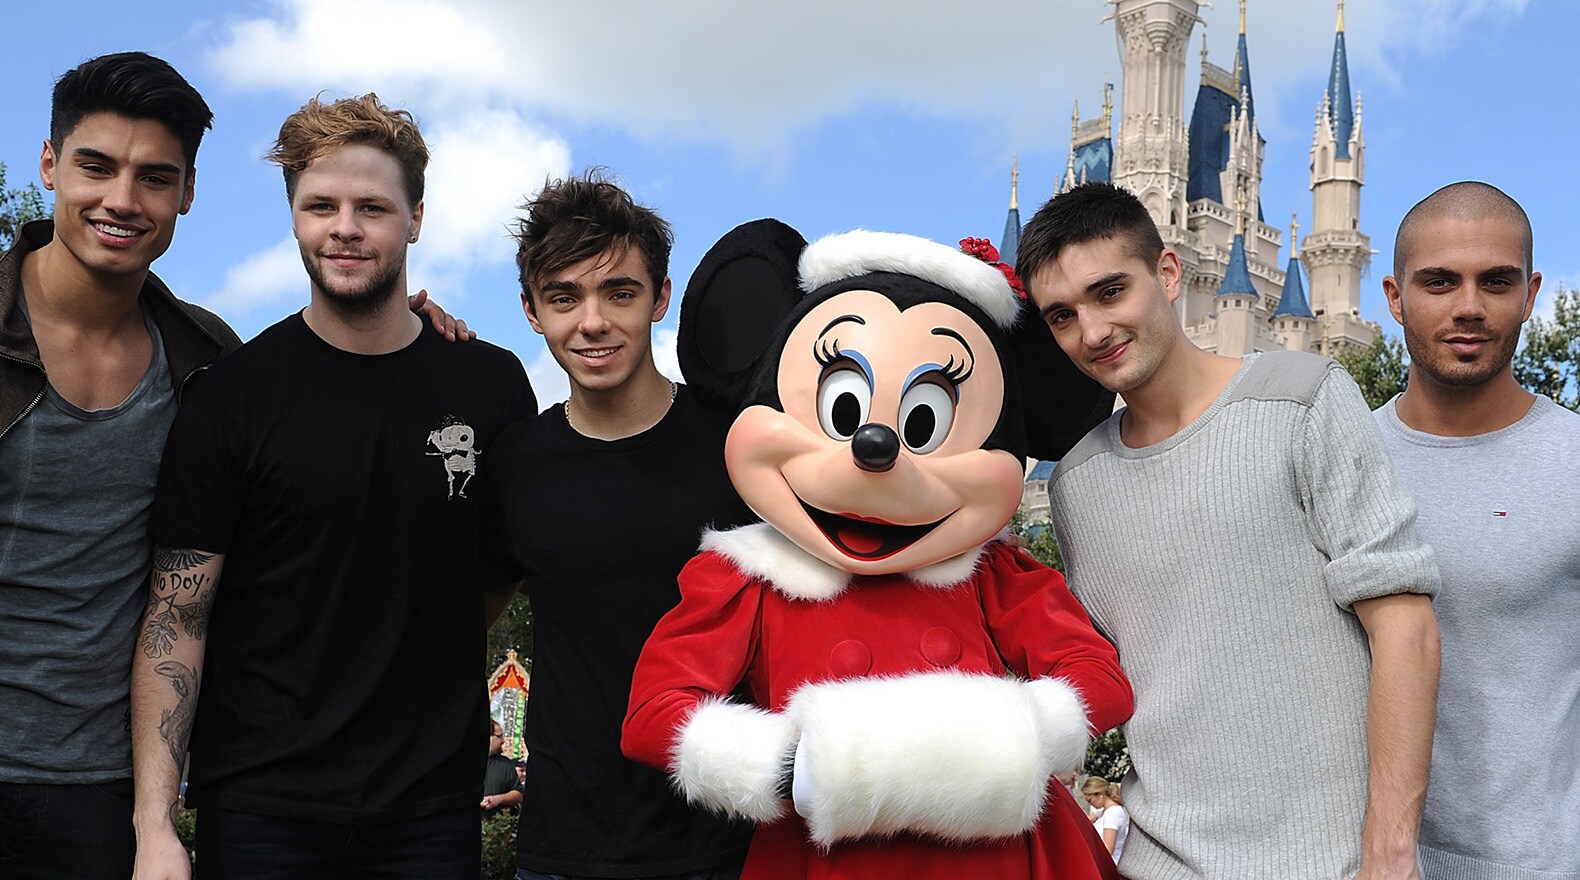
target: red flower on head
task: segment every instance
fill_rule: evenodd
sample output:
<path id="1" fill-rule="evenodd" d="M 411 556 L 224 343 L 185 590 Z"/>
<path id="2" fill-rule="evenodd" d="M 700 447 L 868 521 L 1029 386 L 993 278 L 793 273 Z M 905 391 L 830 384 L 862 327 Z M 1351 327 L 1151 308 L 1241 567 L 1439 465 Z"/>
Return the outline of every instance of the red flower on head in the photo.
<path id="1" fill-rule="evenodd" d="M 965 238 L 960 241 L 960 247 L 963 252 L 995 267 L 1004 275 L 1011 288 L 1020 299 L 1024 300 L 1027 296 L 1024 286 L 1013 267 L 1000 261 L 1000 252 L 986 238 Z"/>

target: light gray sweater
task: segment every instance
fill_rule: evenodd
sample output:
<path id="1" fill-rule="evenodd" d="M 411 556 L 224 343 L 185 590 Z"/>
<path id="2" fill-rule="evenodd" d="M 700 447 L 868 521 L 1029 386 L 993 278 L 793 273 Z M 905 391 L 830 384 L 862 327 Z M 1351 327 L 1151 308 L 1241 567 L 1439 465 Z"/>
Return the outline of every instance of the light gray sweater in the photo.
<path id="1" fill-rule="evenodd" d="M 1421 860 L 1426 880 L 1580 880 L 1580 417 L 1539 396 L 1526 417 L 1501 430 L 1472 437 L 1445 437 L 1414 431 L 1400 422 L 1392 400 L 1375 413 L 1402 480 L 1420 504 L 1420 536 L 1435 548 L 1444 583 L 1434 603 L 1442 635 L 1442 671 L 1430 785 L 1421 834 Z"/>
<path id="2" fill-rule="evenodd" d="M 1348 880 L 1358 870 L 1367 788 L 1366 702 L 1371 661 L 1364 631 L 1350 609 L 1355 601 L 1404 592 L 1434 593 L 1438 583 L 1433 555 L 1412 530 L 1416 508 L 1396 477 L 1355 382 L 1332 361 L 1296 351 L 1248 355 L 1234 380 L 1199 419 L 1162 443 L 1131 450 L 1119 440 L 1123 410 L 1088 435 L 1056 468 L 1049 483 L 1052 517 L 1073 589 L 1101 630 L 1114 641 L 1135 690 L 1135 713 L 1125 728 L 1133 768 L 1122 789 L 1134 825 L 1119 870 L 1136 879 Z"/>

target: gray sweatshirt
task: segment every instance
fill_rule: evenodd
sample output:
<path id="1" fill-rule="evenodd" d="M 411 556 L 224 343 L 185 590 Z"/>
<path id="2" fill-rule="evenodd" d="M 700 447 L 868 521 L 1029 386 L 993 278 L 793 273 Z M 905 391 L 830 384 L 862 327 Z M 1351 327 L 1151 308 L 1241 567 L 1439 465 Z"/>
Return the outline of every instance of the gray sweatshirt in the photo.
<path id="1" fill-rule="evenodd" d="M 1436 550 L 1444 583 L 1434 603 L 1442 634 L 1442 671 L 1430 785 L 1421 834 L 1421 860 L 1426 880 L 1580 880 L 1580 417 L 1539 396 L 1526 416 L 1502 430 L 1470 437 L 1444 437 L 1411 430 L 1399 420 L 1392 400 L 1374 413 L 1399 473 L 1420 506 L 1419 532 Z"/>
<path id="2" fill-rule="evenodd" d="M 1125 731 L 1134 767 L 1122 789 L 1133 823 L 1120 871 L 1136 879 L 1349 880 L 1358 868 L 1367 790 L 1366 704 L 1371 662 L 1365 633 L 1350 608 L 1355 601 L 1405 592 L 1433 593 L 1438 581 L 1432 553 L 1414 534 L 1415 505 L 1399 484 L 1358 388 L 1337 363 L 1298 351 L 1248 355 L 1235 379 L 1199 419 L 1162 443 L 1131 450 L 1119 440 L 1122 411 L 1084 438 L 1055 469 L 1049 485 L 1053 522 L 1068 568 L 1069 584 L 1101 630 L 1114 641 L 1135 689 L 1136 710 Z"/>

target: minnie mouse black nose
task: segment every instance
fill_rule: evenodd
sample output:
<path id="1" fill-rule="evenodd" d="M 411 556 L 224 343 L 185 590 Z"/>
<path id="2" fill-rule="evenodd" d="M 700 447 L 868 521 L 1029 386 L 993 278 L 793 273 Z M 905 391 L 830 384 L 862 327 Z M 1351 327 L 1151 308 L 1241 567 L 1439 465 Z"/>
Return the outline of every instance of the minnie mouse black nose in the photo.
<path id="1" fill-rule="evenodd" d="M 898 458 L 900 447 L 899 438 L 893 429 L 883 424 L 869 423 L 858 428 L 851 441 L 853 457 L 858 467 L 869 472 L 879 473 L 886 472 L 892 468 Z"/>

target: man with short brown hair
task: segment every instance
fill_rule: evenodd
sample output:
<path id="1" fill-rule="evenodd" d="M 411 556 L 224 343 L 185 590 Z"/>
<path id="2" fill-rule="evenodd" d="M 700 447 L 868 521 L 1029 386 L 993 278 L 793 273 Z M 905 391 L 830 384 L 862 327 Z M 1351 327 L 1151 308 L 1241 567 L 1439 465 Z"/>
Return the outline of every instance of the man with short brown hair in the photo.
<path id="1" fill-rule="evenodd" d="M 481 862 L 476 800 L 486 758 L 487 702 L 478 676 L 487 625 L 514 590 L 482 514 L 502 428 L 536 409 L 523 369 L 513 354 L 480 341 L 456 347 L 427 332 L 405 304 L 407 248 L 421 236 L 426 147 L 412 117 L 367 96 L 324 104 L 315 99 L 285 121 L 271 156 L 285 170 L 293 230 L 311 283 L 308 307 L 269 328 L 197 380 L 165 447 L 151 528 L 156 544 L 152 585 L 133 671 L 133 741 L 137 788 L 138 878 L 185 877 L 189 865 L 171 823 L 182 759 L 192 755 L 187 802 L 199 811 L 197 845 L 205 878 L 301 876 L 477 876 Z"/>
<path id="2" fill-rule="evenodd" d="M 1173 311 L 1184 280 L 1178 255 L 1162 245 L 1148 211 L 1133 194 L 1106 184 L 1084 184 L 1051 199 L 1023 230 L 1018 263 L 1032 298 L 1061 348 L 1081 370 L 1124 398 L 1126 405 L 1064 456 L 1048 482 L 1051 512 L 1072 590 L 1116 647 L 1135 691 L 1136 711 L 1125 728 L 1133 768 L 1123 785 L 1133 824 L 1119 869 L 1136 880 L 1235 876 L 1338 880 L 1416 877 L 1416 831 L 1427 778 L 1437 676 L 1437 632 L 1429 599 L 1438 584 L 1432 553 L 1413 534 L 1414 507 L 1398 483 L 1354 381 L 1331 360 L 1302 352 L 1274 351 L 1233 359 L 1202 350 L 1190 342 Z M 1202 801 L 1231 763 L 1240 769 L 1236 807 L 1253 819 L 1226 822 L 1221 807 Z"/>
<path id="3" fill-rule="evenodd" d="M 534 614 L 533 689 L 526 722 L 527 769 L 517 848 L 521 880 L 548 878 L 679 878 L 717 880 L 739 876 L 751 828 L 688 805 L 663 774 L 623 757 L 619 741 L 636 659 L 658 619 L 679 601 L 677 575 L 698 549 L 702 527 L 739 525 L 753 518 L 727 478 L 722 447 L 732 414 L 716 411 L 659 372 L 653 358 L 653 328 L 672 305 L 667 271 L 671 239 L 667 222 L 598 173 L 550 183 L 527 204 L 517 234 L 523 312 L 570 380 L 570 397 L 502 440 L 504 518 Z"/>

